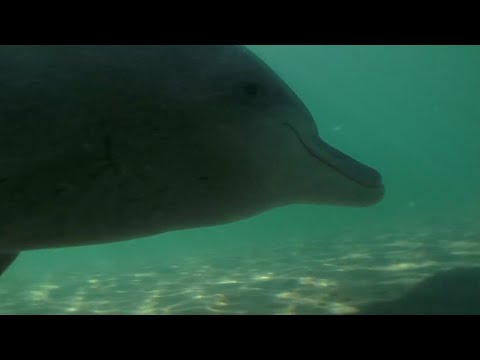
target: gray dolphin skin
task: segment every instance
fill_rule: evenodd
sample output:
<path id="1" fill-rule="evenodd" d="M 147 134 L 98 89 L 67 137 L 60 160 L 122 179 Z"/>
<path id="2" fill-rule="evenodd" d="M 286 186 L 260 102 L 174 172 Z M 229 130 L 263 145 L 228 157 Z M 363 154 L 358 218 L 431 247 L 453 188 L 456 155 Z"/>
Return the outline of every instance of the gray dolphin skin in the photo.
<path id="1" fill-rule="evenodd" d="M 291 204 L 319 204 L 345 206 L 369 206 L 377 203 L 384 197 L 384 187 L 379 173 L 331 147 L 320 138 L 313 118 L 302 102 L 275 72 L 244 46 L 173 45 L 135 46 L 46 46 L 0 46 L 0 274 L 10 265 L 21 251 L 25 250 L 115 242 L 154 235 L 169 231 L 224 224 L 251 217 L 274 208 Z"/>

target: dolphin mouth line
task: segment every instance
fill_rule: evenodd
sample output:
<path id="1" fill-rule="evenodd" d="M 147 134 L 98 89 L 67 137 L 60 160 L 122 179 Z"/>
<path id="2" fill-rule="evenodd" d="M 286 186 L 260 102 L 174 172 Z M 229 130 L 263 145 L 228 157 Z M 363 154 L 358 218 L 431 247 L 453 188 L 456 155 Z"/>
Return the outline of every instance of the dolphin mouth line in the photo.
<path id="1" fill-rule="evenodd" d="M 334 164 L 331 163 L 315 153 L 311 148 L 311 147 L 307 145 L 300 134 L 295 127 L 290 124 L 286 122 L 282 124 L 291 130 L 296 136 L 299 141 L 311 156 L 318 160 L 325 165 L 340 174 L 359 185 L 365 188 L 378 190 L 383 188 L 383 185 L 376 185 L 368 184 L 352 176 L 344 171 Z"/>

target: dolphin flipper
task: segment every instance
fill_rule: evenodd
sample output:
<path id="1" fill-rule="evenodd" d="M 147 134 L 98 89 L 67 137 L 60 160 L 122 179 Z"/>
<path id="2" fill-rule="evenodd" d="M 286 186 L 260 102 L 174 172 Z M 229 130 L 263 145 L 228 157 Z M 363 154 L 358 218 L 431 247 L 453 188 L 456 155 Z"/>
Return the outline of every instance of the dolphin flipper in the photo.
<path id="1" fill-rule="evenodd" d="M 19 254 L 18 252 L 16 253 L 0 253 L 0 276 L 6 271 L 8 267 L 12 264 Z"/>

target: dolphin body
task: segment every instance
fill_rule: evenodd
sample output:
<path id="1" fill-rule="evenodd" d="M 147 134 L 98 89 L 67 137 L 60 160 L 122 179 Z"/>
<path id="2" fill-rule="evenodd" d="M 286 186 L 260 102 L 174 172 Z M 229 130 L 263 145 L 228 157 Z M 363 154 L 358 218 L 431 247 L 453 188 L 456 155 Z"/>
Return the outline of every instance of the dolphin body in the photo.
<path id="1" fill-rule="evenodd" d="M 256 215 L 276 207 L 297 203 L 348 206 L 368 206 L 379 202 L 385 194 L 381 176 L 375 171 L 331 147 L 320 138 L 313 118 L 302 102 L 268 66 L 243 46 L 174 45 L 169 46 L 0 46 L 0 275 L 23 250 L 95 244 L 133 239 L 175 230 L 224 224 Z"/>

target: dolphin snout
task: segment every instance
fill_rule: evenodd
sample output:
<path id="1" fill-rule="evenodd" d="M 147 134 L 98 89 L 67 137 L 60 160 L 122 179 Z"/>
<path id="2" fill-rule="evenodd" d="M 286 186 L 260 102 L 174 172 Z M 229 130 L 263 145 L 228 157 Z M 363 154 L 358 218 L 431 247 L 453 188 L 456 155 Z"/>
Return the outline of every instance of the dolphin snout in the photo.
<path id="1" fill-rule="evenodd" d="M 377 189 L 381 189 L 384 187 L 382 177 L 380 173 L 374 169 L 360 162 L 331 146 L 315 134 L 302 133 L 295 127 L 288 123 L 284 123 L 297 137 L 300 142 L 309 153 L 315 158 L 352 181 L 366 188 Z"/>
<path id="2" fill-rule="evenodd" d="M 353 181 L 364 187 L 374 189 L 383 189 L 384 187 L 382 175 L 376 170 L 354 159 L 324 142 L 322 140 L 319 146 L 323 147 L 326 155 L 321 160 L 334 168 L 339 172 Z"/>

